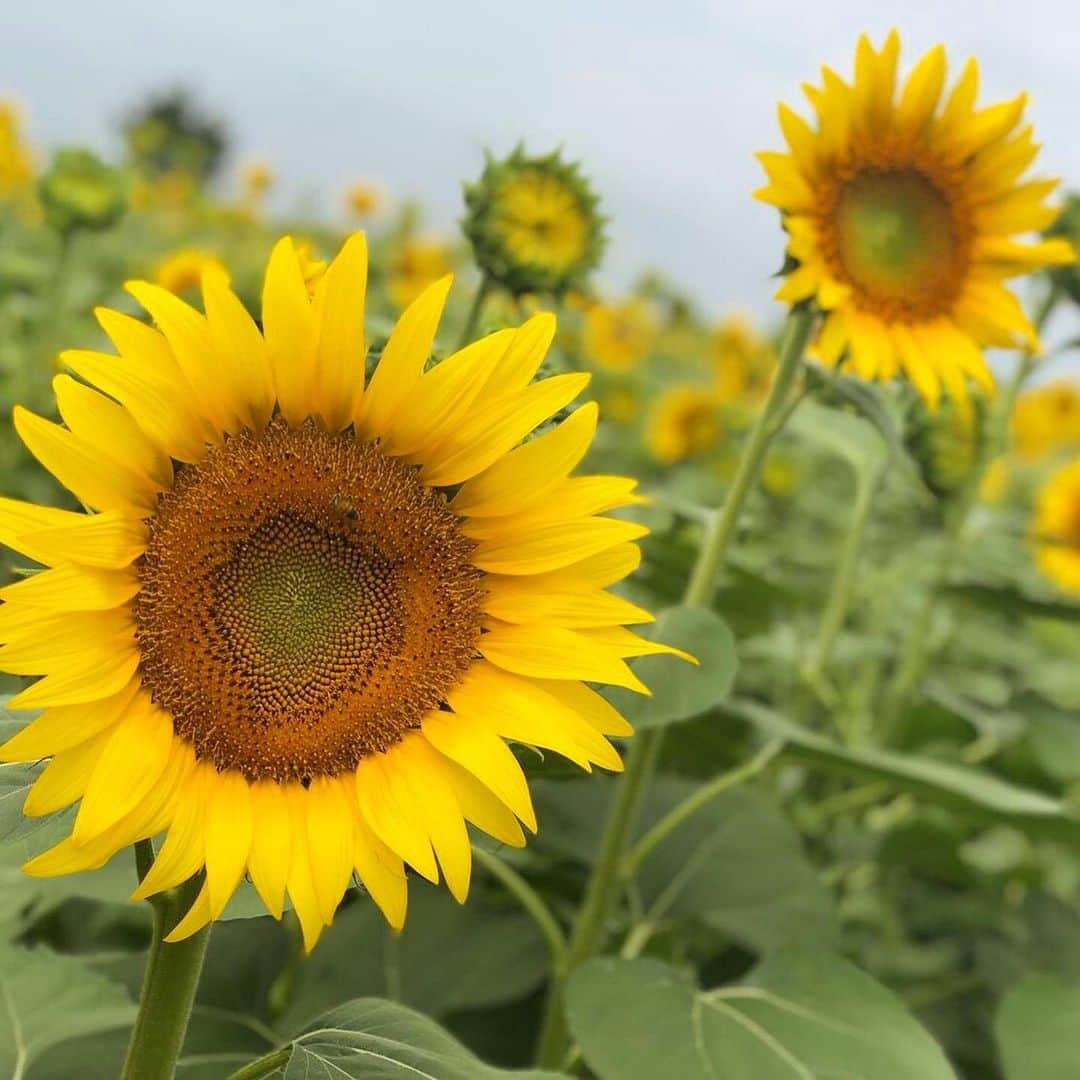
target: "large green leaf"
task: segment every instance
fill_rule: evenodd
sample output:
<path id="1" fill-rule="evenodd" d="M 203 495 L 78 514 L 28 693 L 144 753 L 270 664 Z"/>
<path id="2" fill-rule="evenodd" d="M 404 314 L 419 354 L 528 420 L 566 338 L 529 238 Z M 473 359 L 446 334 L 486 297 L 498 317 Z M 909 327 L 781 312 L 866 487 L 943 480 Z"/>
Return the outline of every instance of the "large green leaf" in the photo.
<path id="1" fill-rule="evenodd" d="M 1058 977 L 1049 975 L 1030 975 L 1011 990 L 1002 1001 L 995 1022 L 995 1034 L 1006 1080 L 1075 1080 L 1080 1073 L 1080 1038 L 1076 1020 L 1080 1013 L 1080 986 L 1067 984 Z"/>
<path id="2" fill-rule="evenodd" d="M 615 688 L 608 693 L 611 700 L 632 723 L 638 728 L 660 726 L 700 715 L 726 698 L 733 686 L 737 665 L 737 656 L 733 634 L 724 620 L 714 612 L 700 607 L 680 606 L 666 609 L 644 632 L 645 637 L 684 649 L 700 662 L 695 666 L 665 655 L 641 658 L 633 663 L 634 671 L 652 691 L 651 698 Z"/>
<path id="3" fill-rule="evenodd" d="M 772 737 L 782 737 L 787 743 L 786 754 L 822 767 L 866 777 L 887 780 L 899 787 L 945 805 L 962 810 L 982 819 L 1008 822 L 1033 833 L 1056 836 L 1073 841 L 1080 840 L 1080 821 L 1060 799 L 1009 783 L 980 770 L 933 759 L 869 748 L 849 748 L 789 721 L 777 713 L 754 702 L 740 700 L 727 703 L 724 708 L 729 714 L 747 720 Z"/>
<path id="4" fill-rule="evenodd" d="M 72 1038 L 126 1026 L 132 1022 L 136 1010 L 125 990 L 72 957 L 62 956 L 43 948 L 28 949 L 11 946 L 0 946 L 0 999 L 4 1007 L 0 1011 L 0 1075 L 15 1080 L 25 1077 L 32 1062 L 50 1047 Z"/>
<path id="5" fill-rule="evenodd" d="M 572 975 L 567 992 L 567 1020 L 587 1063 L 601 1080 L 656 1080 L 659 1076 L 686 1080 L 835 1080 L 840 1077 L 864 1080 L 951 1080 L 955 1076 L 940 1049 L 892 993 L 843 958 L 818 949 L 792 946 L 770 955 L 743 984 L 702 993 L 685 973 L 653 959 L 625 960 L 607 957 L 589 962 Z"/>
<path id="6" fill-rule="evenodd" d="M 397 936 L 386 927 L 384 918 L 365 896 L 341 911 L 314 951 L 297 972 L 297 982 L 287 1011 L 280 1021 L 282 1030 L 292 1030 L 334 1004 L 357 995 L 391 995 L 432 1015 L 495 1004 L 526 995 L 543 980 L 547 966 L 546 946 L 532 921 L 517 908 L 494 908 L 477 895 L 462 907 L 445 892 L 418 880 L 410 883 L 409 914 L 405 930 Z"/>
<path id="7" fill-rule="evenodd" d="M 505 1070 L 486 1065 L 431 1019 L 399 1003 L 373 998 L 363 998 L 348 1002 L 324 1015 L 294 1042 L 292 1054 L 284 1070 L 285 1080 L 312 1080 L 317 1077 L 365 1080 L 564 1080 L 566 1074 L 534 1070 Z"/>

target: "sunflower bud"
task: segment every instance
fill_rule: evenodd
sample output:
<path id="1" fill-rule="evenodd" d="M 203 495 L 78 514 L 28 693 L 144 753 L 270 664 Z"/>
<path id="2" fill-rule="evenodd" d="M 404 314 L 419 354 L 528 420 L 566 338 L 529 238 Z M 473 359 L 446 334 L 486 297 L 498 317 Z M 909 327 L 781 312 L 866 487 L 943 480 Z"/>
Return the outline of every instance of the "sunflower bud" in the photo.
<path id="1" fill-rule="evenodd" d="M 601 258 L 604 245 L 603 218 L 598 211 L 598 200 L 576 164 L 563 161 L 558 151 L 531 158 L 520 145 L 505 160 L 497 161 L 489 156 L 479 180 L 464 187 L 466 214 L 461 224 L 481 270 L 493 282 L 515 295 L 533 292 L 561 295 L 573 287 L 580 287 Z"/>
<path id="2" fill-rule="evenodd" d="M 920 407 L 908 433 L 907 446 L 918 464 L 925 485 L 938 497 L 947 498 L 962 488 L 977 467 L 985 436 L 986 400 L 980 395 L 975 395 L 967 408 L 961 408 L 950 398 L 944 399 L 936 411 Z"/>
<path id="3" fill-rule="evenodd" d="M 105 164 L 92 152 L 81 149 L 63 149 L 56 152 L 51 166 L 39 181 L 39 193 L 48 223 L 61 234 L 69 234 L 79 228 L 97 231 L 106 229 L 118 221 L 126 210 L 127 202 L 124 178 L 120 171 Z"/>

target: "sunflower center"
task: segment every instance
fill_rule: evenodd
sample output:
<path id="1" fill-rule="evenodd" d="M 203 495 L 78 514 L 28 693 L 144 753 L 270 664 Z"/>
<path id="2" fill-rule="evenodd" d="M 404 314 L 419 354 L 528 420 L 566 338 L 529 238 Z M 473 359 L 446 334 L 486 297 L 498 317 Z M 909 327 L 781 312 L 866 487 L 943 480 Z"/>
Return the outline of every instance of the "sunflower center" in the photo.
<path id="1" fill-rule="evenodd" d="M 833 255 L 843 278 L 849 282 L 865 305 L 881 314 L 898 318 L 925 317 L 944 310 L 954 300 L 964 258 L 964 246 L 952 204 L 942 190 L 918 169 L 868 169 L 862 170 L 839 187 L 831 216 L 835 242 Z"/>
<path id="2" fill-rule="evenodd" d="M 135 611 L 143 683 L 199 755 L 221 768 L 237 768 L 250 778 L 300 779 L 349 771 L 367 754 L 388 748 L 440 703 L 474 659 L 482 612 L 481 574 L 470 564 L 474 543 L 462 536 L 444 495 L 421 484 L 414 469 L 345 434 L 331 435 L 308 426 L 295 430 L 276 420 L 262 434 L 243 433 L 210 452 L 202 463 L 182 467 L 172 490 L 162 495 L 152 520 Z"/>

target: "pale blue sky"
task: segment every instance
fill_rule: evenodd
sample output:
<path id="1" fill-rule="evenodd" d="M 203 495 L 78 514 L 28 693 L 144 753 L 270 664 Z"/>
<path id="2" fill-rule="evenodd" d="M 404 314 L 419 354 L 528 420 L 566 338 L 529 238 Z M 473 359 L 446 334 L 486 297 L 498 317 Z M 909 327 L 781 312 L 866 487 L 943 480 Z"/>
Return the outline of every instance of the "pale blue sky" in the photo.
<path id="1" fill-rule="evenodd" d="M 12 93 L 25 103 L 35 136 L 47 143 L 82 141 L 109 146 L 117 117 L 146 90 L 179 83 L 193 87 L 205 103 L 228 117 L 239 153 L 273 160 L 292 190 L 315 192 L 336 212 L 342 186 L 351 178 L 371 178 L 425 201 L 433 225 L 451 228 L 460 208 L 459 180 L 477 172 L 485 145 L 504 152 L 521 137 L 538 150 L 557 143 L 584 160 L 612 219 L 607 281 L 621 285 L 648 264 L 661 267 L 714 311 L 740 307 L 771 314 L 769 275 L 781 261 L 781 238 L 774 213 L 749 198 L 759 179 L 753 150 L 777 145 L 776 100 L 801 101 L 800 86 L 826 61 L 848 72 L 856 34 L 865 28 L 878 37 L 895 23 L 905 37 L 905 60 L 939 39 L 947 43 L 953 65 L 974 52 L 982 62 L 984 97 L 1029 88 L 1046 171 L 1080 180 L 1080 23 L 1073 0 L 878 4 L 853 0 L 820 4 L 759 0 L 752 3 L 638 2 L 363 3 L 328 0 L 188 0 L 166 5 L 127 0 L 28 2 L 0 1 L 0 94 Z"/>

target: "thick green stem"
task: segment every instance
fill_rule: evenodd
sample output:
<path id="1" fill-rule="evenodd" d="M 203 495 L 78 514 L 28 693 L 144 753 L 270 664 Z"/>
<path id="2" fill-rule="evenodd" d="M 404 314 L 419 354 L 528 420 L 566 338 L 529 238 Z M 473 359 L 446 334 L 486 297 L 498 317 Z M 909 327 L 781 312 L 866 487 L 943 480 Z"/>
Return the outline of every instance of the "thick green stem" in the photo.
<path id="1" fill-rule="evenodd" d="M 622 859 L 636 820 L 638 806 L 655 770 L 663 737 L 663 728 L 648 728 L 633 739 L 603 830 L 597 854 L 567 949 L 565 972 L 553 973 L 537 1048 L 537 1062 L 541 1067 L 558 1068 L 565 1058 L 568 1043 L 563 1006 L 565 977 L 602 947 L 612 907 L 620 892 Z M 759 474 L 768 446 L 779 430 L 777 420 L 786 407 L 812 327 L 813 315 L 807 308 L 797 308 L 789 316 L 783 333 L 777 371 L 766 401 L 751 430 L 722 510 L 708 519 L 696 564 L 684 595 L 685 604 L 710 607 L 716 580 L 732 539 L 741 510 Z"/>
<path id="2" fill-rule="evenodd" d="M 858 565 L 874 498 L 885 468 L 885 458 L 860 470 L 856 475 L 855 500 L 849 527 L 833 577 L 825 607 L 820 618 L 814 650 L 807 666 L 806 677 L 813 685 L 820 681 L 829 662 L 836 641 L 846 621 L 852 598 Z"/>
<path id="3" fill-rule="evenodd" d="M 200 880 L 193 878 L 179 888 L 151 899 L 153 934 L 143 981 L 138 1012 L 120 1080 L 172 1080 L 186 1032 L 203 963 L 210 930 L 209 925 L 182 942 L 166 943 L 163 939 L 186 913 L 200 888 Z M 141 880 L 153 857 L 148 841 L 141 841 L 136 847 L 136 860 Z"/>
<path id="4" fill-rule="evenodd" d="M 977 502 L 986 471 L 991 462 L 1007 448 L 1010 422 L 1015 401 L 1039 359 L 1036 353 L 1029 351 L 1023 353 L 1010 380 L 994 399 L 989 413 L 987 431 L 971 474 L 952 507 L 947 521 L 942 552 L 922 604 L 905 637 L 894 673 L 884 692 L 879 713 L 878 741 L 887 742 L 922 677 L 928 658 L 929 638 L 942 591 L 963 552 L 967 522 Z M 1033 322 L 1041 333 L 1059 297 L 1055 289 L 1051 289 L 1040 305 Z"/>
<path id="5" fill-rule="evenodd" d="M 486 275 L 481 278 L 468 313 L 458 346 L 459 349 L 471 342 L 476 331 L 485 302 L 492 289 L 493 284 L 490 278 Z"/>
<path id="6" fill-rule="evenodd" d="M 809 308 L 795 308 L 789 316 L 783 333 L 777 370 L 767 399 L 756 419 L 745 444 L 730 488 L 721 509 L 707 531 L 686 595 L 686 603 L 708 606 L 711 602 L 718 573 L 734 535 L 743 506 L 757 479 L 768 448 L 779 429 L 775 421 L 779 412 L 784 409 L 792 386 L 799 372 L 802 358 L 813 325 L 813 316 Z"/>

